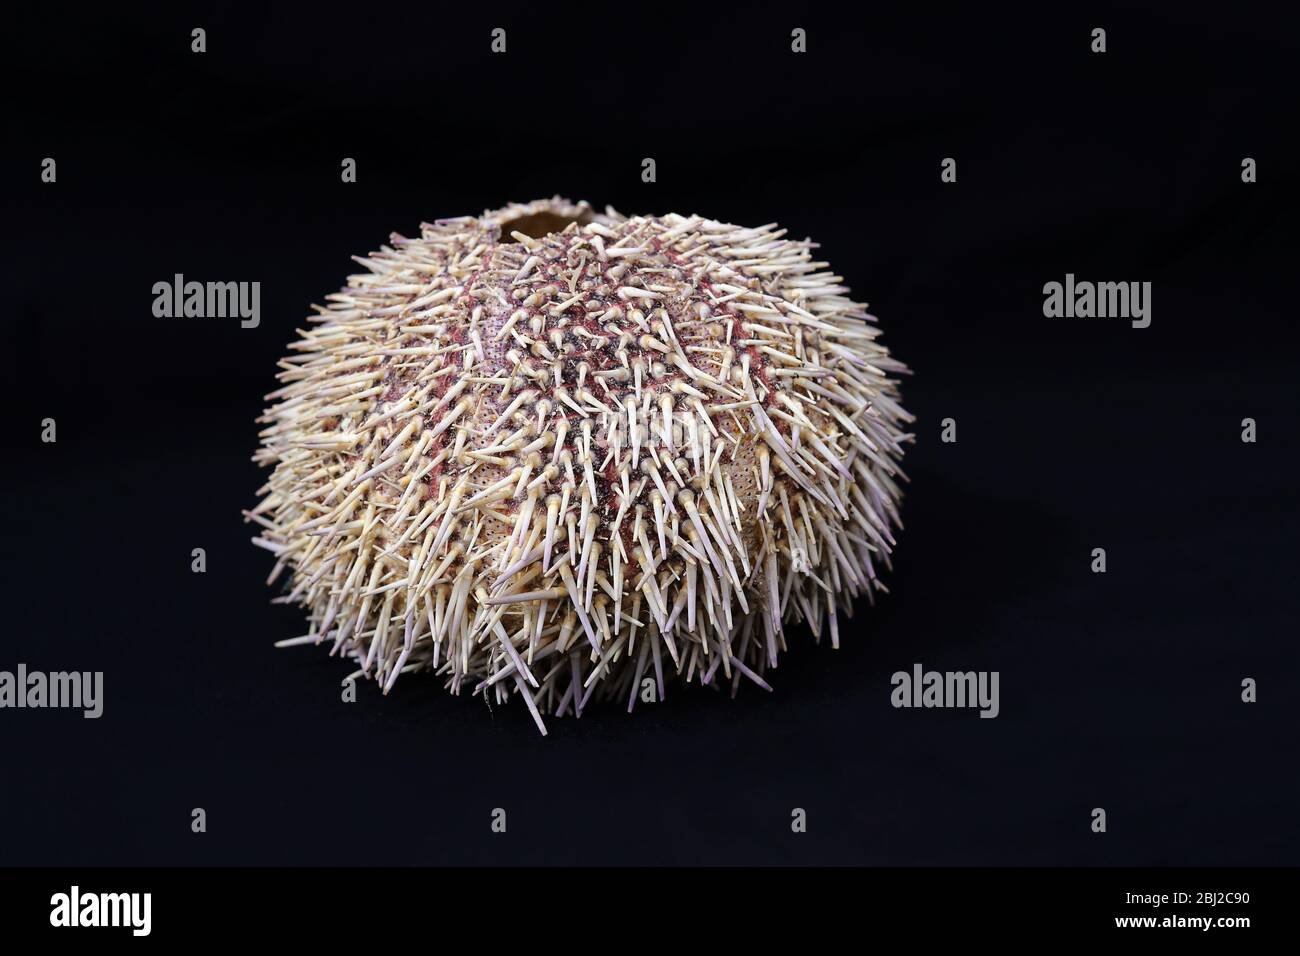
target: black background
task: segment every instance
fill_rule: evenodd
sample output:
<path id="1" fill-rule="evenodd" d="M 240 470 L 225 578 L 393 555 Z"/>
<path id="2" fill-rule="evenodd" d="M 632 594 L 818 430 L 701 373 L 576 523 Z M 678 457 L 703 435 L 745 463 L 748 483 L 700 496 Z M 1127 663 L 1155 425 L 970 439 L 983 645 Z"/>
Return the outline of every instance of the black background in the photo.
<path id="1" fill-rule="evenodd" d="M 360 5 L 282 10 L 220 6 L 153 12 L 48 8 L 10 21 L 4 40 L 4 504 L 0 669 L 103 670 L 106 712 L 95 722 L 69 711 L 0 711 L 0 864 L 1277 864 L 1297 861 L 1297 395 L 1293 227 L 1283 192 L 1294 173 L 1297 36 L 1266 7 L 1098 6 L 1056 12 L 763 6 L 730 12 L 627 4 L 568 10 L 552 5 Z M 630 717 L 615 705 L 550 723 L 544 740 L 523 708 L 447 696 L 433 678 L 405 678 L 386 699 L 369 683 L 346 705 L 338 683 L 353 667 L 314 648 L 273 649 L 273 641 L 305 633 L 301 611 L 269 603 L 270 555 L 252 547 L 239 511 L 255 504 L 257 418 L 292 330 L 393 230 L 557 193 L 631 213 L 695 212 L 748 225 L 774 221 L 807 236 L 880 319 L 886 344 L 914 369 L 903 396 L 919 420 L 890 595 L 843 626 L 839 652 L 800 636 L 767 695 L 747 686 L 736 700 L 694 686 Z M 892 709 L 889 676 L 912 667 L 1001 672 L 1001 715 Z M 1090 281 L 1152 281 L 1152 322 L 1043 318 L 1042 285 L 1069 273 Z M 186 279 L 261 282 L 261 321 L 153 318 L 153 282 Z M 1109 52 L 1089 53 L 1092 27 L 1107 28 Z M 508 834 L 489 832 L 492 808 L 508 809 Z M 791 807 L 807 809 L 808 833 L 790 833 Z M 1091 808 L 1107 808 L 1109 833 L 1091 833 Z M 489 53 L 494 26 L 508 29 L 508 53 Z M 1242 678 L 1259 680 L 1259 703 L 1240 702 Z M 940 183 L 940 160 L 957 158 L 958 183 Z M 358 183 L 340 183 L 342 157 L 358 160 Z M 808 30 L 808 53 L 790 53 L 792 28 Z M 191 808 L 207 810 L 208 833 L 190 833 Z M 1093 547 L 1107 549 L 1108 573 L 1089 572 Z M 192 548 L 207 549 L 208 573 L 190 573 Z M 58 183 L 39 182 L 44 156 L 57 159 Z M 40 443 L 44 417 L 58 420 L 58 444 Z M 958 443 L 938 441 L 944 417 L 957 419 Z M 1258 160 L 1259 183 L 1240 181 L 1244 156 Z M 208 53 L 189 52 L 194 26 L 206 28 Z M 1258 443 L 1239 440 L 1243 417 L 1258 421 Z M 640 181 L 645 156 L 657 160 L 657 183 Z"/>

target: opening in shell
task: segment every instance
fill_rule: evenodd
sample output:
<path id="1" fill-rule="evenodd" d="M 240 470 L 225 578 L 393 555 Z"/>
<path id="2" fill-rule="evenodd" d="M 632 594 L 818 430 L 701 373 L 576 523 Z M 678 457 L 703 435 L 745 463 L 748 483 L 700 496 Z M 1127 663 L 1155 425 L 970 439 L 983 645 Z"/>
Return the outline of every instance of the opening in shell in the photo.
<path id="1" fill-rule="evenodd" d="M 531 238 L 540 238 L 547 235 L 560 232 L 573 222 L 584 225 L 592 221 L 592 214 L 586 211 L 577 216 L 568 216 L 548 211 L 544 211 L 507 220 L 501 223 L 501 237 L 499 241 L 503 243 L 514 242 L 512 233 L 519 232 Z"/>

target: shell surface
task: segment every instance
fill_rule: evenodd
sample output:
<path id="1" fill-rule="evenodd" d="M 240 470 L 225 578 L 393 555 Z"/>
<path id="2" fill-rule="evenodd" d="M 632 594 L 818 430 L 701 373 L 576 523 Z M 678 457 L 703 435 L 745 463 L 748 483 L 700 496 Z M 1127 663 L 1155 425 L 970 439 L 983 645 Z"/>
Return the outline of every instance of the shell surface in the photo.
<path id="1" fill-rule="evenodd" d="M 326 643 L 388 692 L 403 672 L 434 670 L 450 691 L 522 698 L 544 734 L 543 714 L 580 713 L 595 696 L 661 701 L 671 681 L 763 685 L 785 647 L 786 626 L 803 621 L 838 647 L 839 621 L 859 594 L 871 595 L 894 544 L 907 413 L 899 404 L 898 376 L 907 370 L 881 345 L 871 316 L 812 255 L 813 242 L 788 240 L 776 227 L 742 228 L 695 216 L 625 217 L 556 198 L 423 225 L 420 238 L 393 237 L 313 318 L 284 361 L 255 460 L 274 469 L 249 517 L 261 527 L 256 542 L 277 557 L 272 579 L 287 571 L 288 600 L 308 609 L 309 634 L 284 643 Z"/>

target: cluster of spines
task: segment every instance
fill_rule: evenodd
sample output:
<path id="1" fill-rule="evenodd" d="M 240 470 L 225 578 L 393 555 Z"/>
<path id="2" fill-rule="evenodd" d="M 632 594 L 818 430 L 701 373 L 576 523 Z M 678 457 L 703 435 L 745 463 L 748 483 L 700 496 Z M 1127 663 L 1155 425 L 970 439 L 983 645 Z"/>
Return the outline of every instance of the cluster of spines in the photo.
<path id="1" fill-rule="evenodd" d="M 273 577 L 292 569 L 288 600 L 309 607 L 311 632 L 284 644 L 330 641 L 389 691 L 400 673 L 431 668 L 457 693 L 465 685 L 503 701 L 516 689 L 545 733 L 542 713 L 581 713 L 593 693 L 627 696 L 630 709 L 649 670 L 663 699 L 666 671 L 688 681 L 763 680 L 785 646 L 783 623 L 806 621 L 818 636 L 824 621 L 838 646 L 838 611 L 851 612 L 852 597 L 880 587 L 875 562 L 888 562 L 900 493 L 896 480 L 909 415 L 898 405 L 896 374 L 906 370 L 876 342 L 877 331 L 837 277 L 811 259 L 812 243 L 787 241 L 772 225 L 746 229 L 694 217 L 625 218 L 553 200 L 424 226 L 419 240 L 395 236 L 315 317 L 283 364 L 256 460 L 275 469 L 251 518 L 264 528 L 256 542 L 277 555 Z M 501 232 L 501 224 L 539 214 L 578 221 L 541 238 Z"/>

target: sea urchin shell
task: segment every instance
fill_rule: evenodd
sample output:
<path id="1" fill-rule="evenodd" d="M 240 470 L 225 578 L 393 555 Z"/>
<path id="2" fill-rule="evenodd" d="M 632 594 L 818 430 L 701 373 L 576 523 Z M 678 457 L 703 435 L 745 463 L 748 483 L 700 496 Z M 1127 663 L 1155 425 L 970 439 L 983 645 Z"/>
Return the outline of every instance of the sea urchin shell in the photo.
<path id="1" fill-rule="evenodd" d="M 309 610 L 310 634 L 281 644 L 328 642 L 388 691 L 401 673 L 432 669 L 454 694 L 467 687 L 503 702 L 517 690 L 544 734 L 543 713 L 581 713 L 592 696 L 663 699 L 666 680 L 760 684 L 785 647 L 784 624 L 804 621 L 838 647 L 838 615 L 851 613 L 853 597 L 878 589 L 877 564 L 888 565 L 901 494 L 897 481 L 910 416 L 899 406 L 897 375 L 907 370 L 877 342 L 878 330 L 836 277 L 810 258 L 814 243 L 789 241 L 772 225 L 746 229 L 694 216 L 626 217 L 557 198 L 424 225 L 418 240 L 395 235 L 313 318 L 282 364 L 255 462 L 275 468 L 250 518 L 263 528 L 255 540 L 291 572 L 287 599 Z"/>

